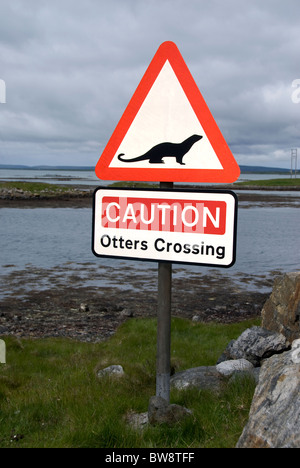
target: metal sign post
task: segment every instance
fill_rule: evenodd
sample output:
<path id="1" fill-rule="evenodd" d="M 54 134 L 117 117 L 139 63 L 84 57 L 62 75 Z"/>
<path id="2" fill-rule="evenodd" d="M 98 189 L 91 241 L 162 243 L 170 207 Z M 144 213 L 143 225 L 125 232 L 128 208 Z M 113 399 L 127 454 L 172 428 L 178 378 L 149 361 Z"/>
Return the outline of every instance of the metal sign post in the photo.
<path id="1" fill-rule="evenodd" d="M 171 311 L 172 289 L 172 263 L 159 262 L 158 267 L 158 299 L 157 322 L 157 345 L 156 378 L 156 396 L 159 396 L 163 398 L 169 403 L 170 399 L 170 357 L 171 335 Z M 160 182 L 160 189 L 172 189 L 174 183 Z"/>
<path id="2" fill-rule="evenodd" d="M 156 373 L 156 396 L 160 396 L 169 402 L 170 398 L 170 356 L 171 334 L 171 305 L 172 273 L 172 264 L 170 263 L 159 262 L 158 271 L 158 299 L 157 322 L 157 350 Z"/>

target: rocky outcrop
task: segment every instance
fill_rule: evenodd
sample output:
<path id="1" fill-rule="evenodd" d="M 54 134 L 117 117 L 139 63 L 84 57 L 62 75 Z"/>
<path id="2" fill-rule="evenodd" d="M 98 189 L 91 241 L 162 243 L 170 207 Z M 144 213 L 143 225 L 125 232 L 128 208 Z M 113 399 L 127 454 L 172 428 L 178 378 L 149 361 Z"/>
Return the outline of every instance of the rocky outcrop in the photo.
<path id="1" fill-rule="evenodd" d="M 249 415 L 249 420 L 237 444 L 237 448 L 300 448 L 300 364 L 296 362 L 292 350 L 279 355 L 275 355 L 270 358 L 265 360 L 261 368 L 259 382 L 255 392 Z"/>
<path id="2" fill-rule="evenodd" d="M 188 369 L 174 374 L 171 378 L 171 386 L 180 390 L 186 389 L 190 387 L 195 387 L 201 390 L 211 390 L 217 392 L 221 390 L 224 379 L 238 373 L 247 373 L 252 376 L 257 382 L 259 372 L 254 372 L 254 367 L 258 368 L 263 360 L 275 354 L 281 353 L 291 348 L 289 343 L 284 336 L 279 333 L 271 332 L 258 326 L 254 326 L 244 331 L 237 340 L 231 341 L 220 357 L 215 366 L 202 366 Z"/>
<path id="3" fill-rule="evenodd" d="M 221 361 L 230 360 L 245 359 L 251 362 L 255 367 L 259 366 L 262 360 L 267 358 L 275 354 L 280 353 L 290 348 L 290 345 L 286 338 L 280 333 L 272 332 L 262 327 L 254 326 L 247 329 L 240 335 L 238 339 L 230 342 L 218 361 L 218 365 Z"/>
<path id="4" fill-rule="evenodd" d="M 249 420 L 237 445 L 240 448 L 277 447 L 300 447 L 300 402 L 299 398 L 300 380 L 300 352 L 299 339 L 291 345 L 281 333 L 272 332 L 261 327 L 251 327 L 243 332 L 238 339 L 230 342 L 216 365 L 199 367 L 180 372 L 171 377 L 171 386 L 182 390 L 191 387 L 219 392 L 226 381 L 235 377 L 239 374 L 249 374 L 256 380 L 257 385 L 249 416 Z"/>
<path id="5" fill-rule="evenodd" d="M 291 272 L 275 279 L 272 293 L 264 306 L 262 312 L 262 326 L 268 330 L 281 333 L 291 342 L 300 337 L 300 272 Z"/>

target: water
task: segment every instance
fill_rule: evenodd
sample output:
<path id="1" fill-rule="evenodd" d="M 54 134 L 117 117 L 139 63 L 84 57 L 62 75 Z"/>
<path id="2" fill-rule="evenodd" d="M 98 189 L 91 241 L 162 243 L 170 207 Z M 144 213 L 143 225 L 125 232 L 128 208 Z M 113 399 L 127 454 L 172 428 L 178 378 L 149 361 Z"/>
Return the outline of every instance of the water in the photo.
<path id="1" fill-rule="evenodd" d="M 15 181 L 17 180 L 31 182 L 40 182 L 60 184 L 69 185 L 69 184 L 84 185 L 98 185 L 100 186 L 107 185 L 107 181 L 102 181 L 98 179 L 94 171 L 95 170 L 88 170 L 82 171 L 78 170 L 68 170 L 46 169 L 42 170 L 22 169 L 0 169 L 0 180 L 5 181 Z M 238 180 L 240 182 L 250 180 L 262 180 L 278 178 L 290 178 L 289 174 L 284 175 L 282 174 L 244 174 L 242 173 Z M 213 184 L 205 184 L 209 186 Z M 112 181 L 108 183 L 114 182 Z"/>
<path id="2" fill-rule="evenodd" d="M 77 275 L 77 281 L 80 286 L 95 285 L 99 287 L 109 284 L 121 288 L 127 286 L 120 280 L 124 272 L 132 271 L 132 278 L 140 271 L 156 280 L 157 263 L 94 257 L 91 250 L 92 222 L 92 210 L 88 208 L 40 208 L 32 209 L 2 208 L 0 212 L 0 243 L 1 247 L 0 266 L 0 275 L 2 279 L 0 289 L 0 297 L 13 291 L 14 285 L 21 278 L 20 273 L 27 272 L 27 287 L 40 289 L 50 287 L 58 281 L 64 283 L 73 275 Z M 275 271 L 278 273 L 299 270 L 300 260 L 299 236 L 300 226 L 299 208 L 250 207 L 246 209 L 240 208 L 238 214 L 237 257 L 236 264 L 230 269 L 218 269 L 193 265 L 174 265 L 174 275 L 185 276 L 211 272 L 221 276 L 229 275 L 238 282 L 241 277 L 250 279 L 244 286 L 250 289 L 257 288 L 257 277 L 267 277 Z"/>
<path id="3" fill-rule="evenodd" d="M 56 184 L 73 185 L 107 185 L 107 181 L 102 181 L 98 179 L 94 171 L 66 170 L 58 170 L 46 169 L 42 170 L 6 169 L 0 169 L 0 180 L 5 181 L 14 181 L 37 182 L 52 183 Z"/>
<path id="4" fill-rule="evenodd" d="M 80 209 L 57 208 L 13 209 L 2 208 L 0 212 L 0 296 L 16 293 L 21 284 L 27 283 L 23 288 L 32 290 L 64 285 L 72 278 L 72 285 L 85 286 L 94 285 L 98 287 L 109 285 L 120 288 L 135 287 L 134 282 L 140 271 L 148 280 L 147 288 L 156 288 L 157 264 L 153 262 L 99 258 L 94 257 L 91 250 L 92 210 L 88 208 Z M 174 276 L 184 276 L 188 279 L 189 275 L 208 274 L 214 275 L 222 281 L 223 275 L 229 276 L 248 289 L 264 290 L 258 279 L 271 277 L 276 273 L 299 270 L 300 260 L 299 233 L 300 229 L 299 192 L 264 192 L 264 199 L 272 195 L 299 198 L 290 203 L 290 207 L 267 207 L 263 201 L 255 208 L 247 202 L 240 203 L 238 218 L 237 257 L 236 264 L 231 268 L 226 270 L 192 265 L 173 265 Z M 37 170 L 9 169 L 0 169 L 0 180 L 38 181 L 59 184 L 98 186 L 108 185 L 106 181 L 102 181 L 97 178 L 94 171 L 55 170 L 51 169 Z M 248 180 L 257 180 L 289 177 L 281 174 L 241 174 L 239 181 Z M 118 280 L 126 273 L 128 282 Z"/>

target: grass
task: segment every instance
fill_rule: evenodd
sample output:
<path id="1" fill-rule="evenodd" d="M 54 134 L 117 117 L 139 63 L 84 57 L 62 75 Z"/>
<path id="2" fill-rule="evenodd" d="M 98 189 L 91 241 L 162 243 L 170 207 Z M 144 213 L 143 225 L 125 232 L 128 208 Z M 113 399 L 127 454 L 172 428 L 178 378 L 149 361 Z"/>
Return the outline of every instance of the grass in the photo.
<path id="1" fill-rule="evenodd" d="M 269 187 L 278 186 L 282 187 L 289 186 L 300 186 L 300 178 L 288 178 L 286 179 L 278 179 L 256 180 L 240 182 L 237 182 L 233 185 L 238 186 L 244 186 L 265 187 Z M 160 184 L 152 184 L 144 182 L 115 182 L 110 185 L 110 187 L 119 188 L 137 188 L 141 189 L 146 188 L 158 188 Z"/>
<path id="2" fill-rule="evenodd" d="M 236 186 L 263 186 L 265 187 L 278 186 L 282 187 L 287 186 L 299 186 L 300 184 L 300 178 L 287 178 L 285 179 L 280 179 L 260 180 L 256 180 L 240 182 L 235 183 Z"/>
<path id="3" fill-rule="evenodd" d="M 47 191 L 52 192 L 58 192 L 70 190 L 68 188 L 61 185 L 57 185 L 53 184 L 36 182 L 25 182 L 17 181 L 15 182 L 1 182 L 0 185 L 0 190 L 3 189 L 9 190 L 14 189 L 22 190 L 25 192 L 36 193 L 40 193 L 47 190 Z"/>
<path id="4" fill-rule="evenodd" d="M 39 194 L 42 192 L 46 191 L 54 193 L 71 190 L 72 186 L 68 187 L 62 185 L 58 185 L 46 183 L 34 182 L 27 182 L 17 181 L 15 182 L 0 182 L 0 189 L 17 189 L 32 193 Z M 287 178 L 289 179 L 252 180 L 252 181 L 237 182 L 233 185 L 238 186 L 269 187 L 278 186 L 283 187 L 296 186 L 300 186 L 300 178 L 296 179 Z M 109 187 L 116 188 L 135 188 L 139 189 L 150 188 L 159 188 L 159 184 L 143 182 L 116 182 L 109 185 Z"/>
<path id="5" fill-rule="evenodd" d="M 159 184 L 157 183 L 137 182 L 115 182 L 111 184 L 110 183 L 109 187 L 114 188 L 135 188 L 140 189 L 159 188 Z"/>
<path id="6" fill-rule="evenodd" d="M 248 379 L 225 385 L 222 393 L 218 395 L 208 391 L 191 390 L 171 392 L 171 402 L 188 407 L 194 412 L 191 418 L 172 427 L 160 426 L 150 426 L 142 431 L 130 429 L 123 418 L 130 411 L 147 412 L 149 398 L 155 394 L 156 319 L 131 319 L 121 326 L 111 339 L 102 343 L 86 343 L 63 339 L 49 338 L 33 340 L 4 337 L 7 349 L 7 365 L 0 364 L 0 448 L 14 447 L 27 448 L 157 448 L 234 447 L 246 422 L 254 390 L 254 381 Z M 176 371 L 203 365 L 213 365 L 230 340 L 236 338 L 244 329 L 258 322 L 251 321 L 230 325 L 193 323 L 185 319 L 172 318 L 172 345 L 171 356 L 172 366 Z M 118 378 L 107 377 L 97 380 L 96 370 L 112 364 L 122 364 L 126 375 Z"/>

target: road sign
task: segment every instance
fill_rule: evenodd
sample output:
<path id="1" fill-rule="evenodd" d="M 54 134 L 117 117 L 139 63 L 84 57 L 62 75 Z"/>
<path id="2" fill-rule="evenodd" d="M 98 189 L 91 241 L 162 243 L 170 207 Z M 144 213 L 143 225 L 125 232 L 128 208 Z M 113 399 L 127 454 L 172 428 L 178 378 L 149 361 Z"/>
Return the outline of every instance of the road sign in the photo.
<path id="1" fill-rule="evenodd" d="M 232 183 L 239 177 L 240 170 L 210 111 L 176 45 L 172 42 L 165 42 L 159 47 L 102 154 L 96 167 L 96 173 L 99 178 L 105 180 L 120 180 L 176 182 Z"/>
<path id="2" fill-rule="evenodd" d="M 161 261 L 176 263 L 189 263 L 222 267 L 231 267 L 235 261 L 237 198 L 233 192 L 208 190 L 200 192 L 180 190 L 176 191 L 148 189 L 144 190 L 101 188 L 95 190 L 94 199 L 93 252 L 97 256 L 128 258 Z"/>

